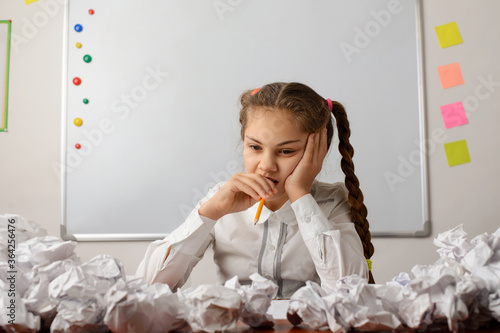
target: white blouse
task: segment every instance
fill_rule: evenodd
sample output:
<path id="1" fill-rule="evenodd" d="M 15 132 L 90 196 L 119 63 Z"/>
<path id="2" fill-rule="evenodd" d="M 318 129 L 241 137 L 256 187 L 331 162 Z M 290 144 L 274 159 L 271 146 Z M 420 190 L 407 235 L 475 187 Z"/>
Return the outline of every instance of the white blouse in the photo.
<path id="1" fill-rule="evenodd" d="M 225 183 L 220 183 L 210 191 L 206 197 L 199 202 L 183 224 L 162 240 L 155 241 L 149 245 L 144 258 L 137 269 L 136 275 L 145 277 L 149 283 L 158 282 L 167 283 L 173 290 L 184 284 L 193 268 L 202 258 L 208 246 L 213 246 L 214 260 L 218 268 L 217 279 L 220 284 L 237 275 L 241 284 L 251 283 L 249 276 L 256 272 L 263 276 L 276 282 L 279 288 L 274 298 L 288 298 L 309 279 L 320 284 L 327 293 L 334 288 L 338 279 L 344 276 L 355 274 L 368 278 L 368 267 L 363 252 L 362 244 L 350 219 L 350 206 L 347 199 L 347 190 L 343 183 L 328 184 L 315 181 L 311 188 L 311 192 L 297 200 L 292 205 L 289 200 L 279 210 L 272 212 L 264 206 L 258 223 L 253 225 L 258 203 L 245 211 L 226 215 L 217 221 L 198 215 L 198 208 L 210 198 Z"/>

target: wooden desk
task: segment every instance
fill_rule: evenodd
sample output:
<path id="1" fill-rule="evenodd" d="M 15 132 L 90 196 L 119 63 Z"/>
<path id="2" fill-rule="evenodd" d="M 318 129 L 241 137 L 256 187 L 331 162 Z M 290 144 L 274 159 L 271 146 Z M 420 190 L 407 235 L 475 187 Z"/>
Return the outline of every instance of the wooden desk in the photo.
<path id="1" fill-rule="evenodd" d="M 295 327 L 286 320 L 284 319 L 278 319 L 280 320 L 275 320 L 275 324 L 273 328 L 252 328 L 246 325 L 239 321 L 236 328 L 232 330 L 224 331 L 224 333 L 248 333 L 252 332 L 261 333 L 273 333 L 296 332 L 303 332 L 301 333 L 310 332 L 320 332 L 325 333 L 329 332 L 328 330 L 316 331 L 312 330 L 306 326 L 302 325 Z M 193 331 L 189 328 L 184 328 L 177 333 L 192 333 Z M 495 333 L 500 333 L 500 332 Z"/>
<path id="2" fill-rule="evenodd" d="M 237 327 L 233 330 L 225 331 L 225 333 L 248 333 L 252 332 L 259 333 L 275 333 L 296 332 L 300 332 L 304 333 L 309 332 L 316 332 L 327 333 L 331 331 L 327 330 L 313 330 L 304 325 L 294 326 L 288 322 L 288 320 L 281 319 L 275 320 L 275 324 L 273 328 L 268 328 L 258 329 L 249 327 L 239 322 Z M 422 330 L 415 330 L 405 329 L 389 331 L 377 331 L 384 333 L 392 332 L 393 333 L 422 333 L 426 332 L 433 333 L 453 333 L 444 327 L 442 328 L 437 328 L 424 331 Z M 500 333 L 500 323 L 494 321 L 489 328 L 477 330 L 459 330 L 458 333 L 471 333 L 475 332 L 488 333 Z M 183 329 L 182 332 L 193 332 L 189 329 L 185 331 Z"/>
<path id="3" fill-rule="evenodd" d="M 274 333 L 297 332 L 305 333 L 310 332 L 327 333 L 331 331 L 327 330 L 313 330 L 304 325 L 294 326 L 284 319 L 275 320 L 275 324 L 273 328 L 266 328 L 258 329 L 249 327 L 239 321 L 235 330 L 225 331 L 225 333 L 249 333 L 253 332 L 258 333 Z M 432 333 L 453 333 L 444 327 L 425 330 L 415 330 L 405 329 L 389 331 L 378 331 L 378 333 L 426 333 L 424 332 Z M 492 322 L 489 328 L 477 330 L 459 330 L 458 333 L 471 333 L 475 332 L 486 333 L 500 333 L 500 322 Z M 193 331 L 188 327 L 175 332 L 179 333 L 192 333 Z M 15 330 L 16 332 L 27 333 L 35 333 L 31 330 Z M 0 333 L 6 332 L 0 326 Z M 49 333 L 49 330 L 41 330 L 40 332 L 45 332 Z M 93 325 L 89 325 L 87 328 L 91 329 Z"/>

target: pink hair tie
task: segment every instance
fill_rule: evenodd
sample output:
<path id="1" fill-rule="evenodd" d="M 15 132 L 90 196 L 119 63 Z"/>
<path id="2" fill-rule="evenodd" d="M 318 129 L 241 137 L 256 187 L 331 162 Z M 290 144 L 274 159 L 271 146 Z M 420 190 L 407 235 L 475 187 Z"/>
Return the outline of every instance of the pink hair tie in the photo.
<path id="1" fill-rule="evenodd" d="M 259 90 L 260 92 L 260 88 L 257 88 L 253 90 L 251 94 L 252 96 L 255 95 Z"/>
<path id="2" fill-rule="evenodd" d="M 328 98 L 329 99 L 326 99 L 328 106 L 329 110 L 332 111 L 333 111 L 333 105 L 332 100 Z"/>

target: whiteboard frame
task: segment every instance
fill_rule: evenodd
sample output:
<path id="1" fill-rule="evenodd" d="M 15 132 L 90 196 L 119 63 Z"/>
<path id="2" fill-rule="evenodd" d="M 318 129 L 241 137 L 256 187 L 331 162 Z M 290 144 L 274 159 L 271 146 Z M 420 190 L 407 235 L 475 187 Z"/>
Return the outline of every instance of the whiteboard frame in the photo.
<path id="1" fill-rule="evenodd" d="M 373 232 L 370 234 L 374 237 L 385 237 L 389 238 L 400 237 L 428 237 L 431 233 L 429 211 L 429 199 L 428 190 L 429 186 L 428 177 L 428 170 L 427 147 L 424 143 L 427 135 L 427 121 L 425 109 L 425 86 L 424 63 L 422 12 L 422 0 L 417 0 L 415 12 L 417 25 L 416 30 L 417 34 L 416 38 L 418 82 L 419 91 L 418 95 L 419 103 L 419 117 L 420 139 L 421 148 L 420 151 L 420 156 L 422 164 L 421 173 L 422 202 L 423 204 L 422 211 L 423 220 L 422 229 L 412 232 Z"/>
<path id="2" fill-rule="evenodd" d="M 63 9 L 64 14 L 63 29 L 63 44 L 62 96 L 61 157 L 61 193 L 62 195 L 60 232 L 62 239 L 68 240 L 92 242 L 113 241 L 151 241 L 165 238 L 169 233 L 106 233 L 102 234 L 90 233 L 79 233 L 69 234 L 67 231 L 67 212 L 66 197 L 67 191 L 66 187 L 67 181 L 66 163 L 67 159 L 67 110 L 68 104 L 67 95 L 68 87 L 67 82 L 68 78 L 69 48 L 69 0 L 64 0 Z M 418 81 L 417 85 L 419 89 L 418 93 L 419 107 L 419 127 L 421 150 L 420 148 L 421 167 L 422 213 L 423 221 L 421 230 L 400 232 L 382 232 L 372 231 L 371 236 L 379 238 L 389 238 L 404 237 L 408 238 L 421 237 L 428 237 L 431 233 L 429 213 L 428 178 L 428 171 L 427 148 L 424 143 L 427 135 L 426 124 L 425 99 L 424 84 L 425 80 L 424 73 L 424 61 L 422 15 L 422 0 L 416 0 L 415 5 L 416 39 Z"/>
<path id="3" fill-rule="evenodd" d="M 5 75 L 2 75 L 0 78 L 3 81 L 4 89 L 0 90 L 3 99 L 0 100 L 2 105 L 0 107 L 0 132 L 8 132 L 8 118 L 9 96 L 9 86 L 10 64 L 11 45 L 12 35 L 12 20 L 0 20 L 0 24 L 4 24 L 7 26 L 6 39 L 6 46 L 5 63 L 2 62 L 1 65 Z"/>

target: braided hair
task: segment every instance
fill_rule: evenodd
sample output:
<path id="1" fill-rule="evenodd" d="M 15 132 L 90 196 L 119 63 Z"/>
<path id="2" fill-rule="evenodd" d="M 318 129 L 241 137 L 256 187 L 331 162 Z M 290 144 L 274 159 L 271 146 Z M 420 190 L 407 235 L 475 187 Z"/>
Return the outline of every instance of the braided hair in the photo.
<path id="1" fill-rule="evenodd" d="M 355 151 L 349 141 L 350 133 L 350 127 L 346 112 L 342 104 L 335 102 L 327 104 L 326 100 L 306 85 L 294 82 L 288 83 L 278 82 L 265 85 L 259 89 L 249 90 L 243 93 L 240 99 L 242 107 L 240 111 L 241 137 L 244 138 L 244 132 L 248 124 L 249 115 L 256 110 L 279 111 L 286 111 L 302 128 L 306 133 L 314 133 L 326 126 L 327 130 L 327 146 L 330 147 L 334 133 L 332 115 L 335 119 L 339 140 L 339 151 L 342 157 L 341 162 L 341 168 L 345 176 L 345 184 L 348 191 L 348 198 L 351 208 L 351 217 L 358 235 L 362 241 L 365 259 L 369 259 L 373 254 L 374 248 L 371 242 L 371 235 L 367 218 L 367 209 L 364 203 L 364 197 L 359 185 L 359 181 L 354 172 L 353 156 Z M 370 270 L 369 283 L 375 283 Z"/>

